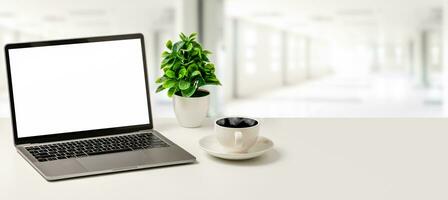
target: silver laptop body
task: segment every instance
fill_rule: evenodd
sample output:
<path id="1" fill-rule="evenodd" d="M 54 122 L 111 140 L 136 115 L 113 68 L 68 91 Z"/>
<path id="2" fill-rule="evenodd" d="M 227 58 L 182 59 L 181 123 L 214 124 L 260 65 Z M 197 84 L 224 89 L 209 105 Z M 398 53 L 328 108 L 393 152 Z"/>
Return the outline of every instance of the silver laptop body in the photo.
<path id="1" fill-rule="evenodd" d="M 196 158 L 153 129 L 143 34 L 122 35 L 12 44 L 5 45 L 5 49 L 14 143 L 17 150 L 45 179 L 50 181 L 99 174 L 195 162 Z"/>

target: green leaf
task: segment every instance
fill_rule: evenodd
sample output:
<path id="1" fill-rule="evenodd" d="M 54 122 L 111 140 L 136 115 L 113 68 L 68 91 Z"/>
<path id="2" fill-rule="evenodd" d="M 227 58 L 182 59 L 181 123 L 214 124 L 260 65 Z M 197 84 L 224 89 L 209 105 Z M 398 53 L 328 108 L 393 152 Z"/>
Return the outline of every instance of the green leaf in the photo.
<path id="1" fill-rule="evenodd" d="M 194 50 L 193 50 L 191 54 L 192 56 L 196 56 L 198 53 L 198 51 Z"/>
<path id="2" fill-rule="evenodd" d="M 175 55 L 177 56 L 178 59 L 179 57 L 180 62 L 184 62 L 185 60 L 185 58 L 181 52 L 180 54 Z"/>
<path id="3" fill-rule="evenodd" d="M 181 65 L 181 63 L 179 62 L 177 62 L 173 64 L 172 70 L 177 71 L 178 69 Z"/>
<path id="4" fill-rule="evenodd" d="M 200 51 L 202 50 L 198 47 L 195 47 L 194 50 L 195 51 L 198 53 L 202 52 Z"/>
<path id="5" fill-rule="evenodd" d="M 177 84 L 177 81 L 169 79 L 170 80 L 166 80 L 163 84 L 163 87 L 166 88 L 171 88 Z"/>
<path id="6" fill-rule="evenodd" d="M 162 58 L 166 58 L 171 55 L 169 52 L 165 51 L 163 51 L 161 56 Z"/>
<path id="7" fill-rule="evenodd" d="M 166 66 L 170 63 L 171 59 L 172 58 L 167 58 L 163 59 L 163 60 L 161 64 L 161 68 L 165 67 Z"/>
<path id="8" fill-rule="evenodd" d="M 185 80 L 181 80 L 178 85 L 180 90 L 185 90 L 189 88 L 190 86 L 190 82 L 189 82 Z"/>
<path id="9" fill-rule="evenodd" d="M 172 49 L 173 45 L 172 46 L 172 42 L 173 41 L 169 40 L 166 42 L 166 46 L 168 49 Z"/>
<path id="10" fill-rule="evenodd" d="M 206 81 L 201 77 L 200 76 L 197 80 L 197 87 L 201 87 L 205 85 L 206 83 Z"/>
<path id="11" fill-rule="evenodd" d="M 202 60 L 201 49 L 197 47 L 195 47 L 194 50 L 197 55 L 198 55 L 201 60 Z"/>
<path id="12" fill-rule="evenodd" d="M 187 48 L 186 51 L 189 52 L 193 49 L 193 44 L 191 43 L 189 43 Z"/>
<path id="13" fill-rule="evenodd" d="M 205 50 L 201 53 L 208 55 L 208 54 L 212 54 L 212 52 L 207 50 Z"/>
<path id="14" fill-rule="evenodd" d="M 191 73 L 197 70 L 198 69 L 197 65 L 193 63 L 194 64 L 189 65 L 187 70 L 189 70 L 187 71 Z"/>
<path id="15" fill-rule="evenodd" d="M 210 63 L 207 63 L 205 66 L 205 70 L 210 73 L 214 73 L 215 69 L 215 68 L 214 64 Z"/>
<path id="16" fill-rule="evenodd" d="M 212 76 L 207 77 L 207 80 L 212 81 L 217 81 L 219 80 L 215 77 L 217 76 L 212 75 Z"/>
<path id="17" fill-rule="evenodd" d="M 169 78 L 175 78 L 175 72 L 171 70 L 167 70 L 165 73 L 165 75 Z"/>
<path id="18" fill-rule="evenodd" d="M 178 75 L 178 79 L 182 78 L 187 74 L 187 70 L 185 68 L 181 68 L 179 71 Z"/>
<path id="19" fill-rule="evenodd" d="M 181 90 L 182 96 L 187 97 L 191 97 L 195 92 L 197 88 L 195 86 L 191 86 L 185 90 Z"/>
<path id="20" fill-rule="evenodd" d="M 197 33 L 195 32 L 191 34 L 190 33 L 189 39 L 192 40 L 197 36 Z"/>
<path id="21" fill-rule="evenodd" d="M 173 47 L 173 52 L 177 53 L 177 51 L 178 53 L 180 49 L 184 46 L 184 42 L 182 41 L 178 41 L 180 42 L 176 42 Z"/>
<path id="22" fill-rule="evenodd" d="M 191 41 L 195 47 L 200 47 L 201 46 L 198 42 L 194 41 Z"/>
<path id="23" fill-rule="evenodd" d="M 171 69 L 171 67 L 170 66 L 166 66 L 161 69 L 164 71 L 165 74 L 166 72 L 167 71 Z"/>
<path id="24" fill-rule="evenodd" d="M 216 81 L 207 81 L 206 84 L 211 85 L 221 85 L 220 81 L 218 80 Z"/>
<path id="25" fill-rule="evenodd" d="M 183 64 L 186 66 L 188 66 L 194 62 L 193 58 L 192 60 L 191 58 L 190 61 L 186 63 Z"/>
<path id="26" fill-rule="evenodd" d="M 206 84 L 213 85 L 221 85 L 221 83 L 220 82 L 214 74 L 209 75 L 211 76 L 207 76 L 205 80 L 206 80 Z"/>
<path id="27" fill-rule="evenodd" d="M 215 79 L 217 78 L 212 75 L 207 75 L 205 78 L 206 82 L 213 81 L 218 81 L 218 79 Z"/>
<path id="28" fill-rule="evenodd" d="M 164 90 L 165 88 L 164 89 L 163 85 L 160 85 L 160 87 L 159 85 L 157 89 L 156 92 L 157 93 Z"/>
<path id="29" fill-rule="evenodd" d="M 191 77 L 197 76 L 201 76 L 201 75 L 200 71 L 197 70 L 195 71 L 191 74 Z"/>
<path id="30" fill-rule="evenodd" d="M 175 91 L 176 93 L 178 89 L 176 88 L 178 87 L 173 87 L 169 89 L 167 94 L 168 94 L 169 97 L 172 97 L 175 93 Z"/>
<path id="31" fill-rule="evenodd" d="M 167 78 L 163 76 L 161 77 L 158 78 L 158 80 L 157 78 L 155 82 L 157 83 L 161 83 L 165 81 L 166 79 L 167 81 Z"/>
<path id="32" fill-rule="evenodd" d="M 181 40 L 185 41 L 188 40 L 188 39 L 184 33 L 180 33 L 179 38 L 180 36 Z"/>

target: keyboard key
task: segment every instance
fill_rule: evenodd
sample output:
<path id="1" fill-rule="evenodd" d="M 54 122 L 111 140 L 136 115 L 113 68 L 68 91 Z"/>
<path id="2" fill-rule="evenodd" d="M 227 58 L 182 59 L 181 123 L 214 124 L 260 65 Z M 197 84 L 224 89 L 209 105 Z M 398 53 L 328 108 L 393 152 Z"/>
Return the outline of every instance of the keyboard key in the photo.
<path id="1" fill-rule="evenodd" d="M 111 153 L 123 152 L 128 151 L 132 151 L 132 149 L 127 148 L 125 149 L 119 149 L 107 151 L 99 152 L 94 152 L 86 153 L 89 155 L 97 155 Z"/>
<path id="2" fill-rule="evenodd" d="M 64 142 L 47 145 L 24 147 L 30 153 L 40 162 L 52 161 L 52 160 L 73 158 L 78 157 L 90 156 L 128 151 L 144 149 L 168 147 L 170 146 L 156 136 L 150 133 L 140 133 L 140 134 L 116 136 L 102 138 L 88 139 L 77 141 Z"/>

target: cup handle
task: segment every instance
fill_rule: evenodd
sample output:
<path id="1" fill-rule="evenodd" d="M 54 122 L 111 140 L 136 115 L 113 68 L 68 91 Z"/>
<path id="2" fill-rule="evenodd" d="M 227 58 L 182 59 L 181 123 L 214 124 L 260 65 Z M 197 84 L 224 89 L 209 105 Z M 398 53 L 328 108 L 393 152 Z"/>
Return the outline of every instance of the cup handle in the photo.
<path id="1" fill-rule="evenodd" d="M 238 131 L 237 130 L 234 134 L 234 140 L 235 146 L 240 147 L 244 146 L 243 145 L 243 136 L 242 132 Z"/>

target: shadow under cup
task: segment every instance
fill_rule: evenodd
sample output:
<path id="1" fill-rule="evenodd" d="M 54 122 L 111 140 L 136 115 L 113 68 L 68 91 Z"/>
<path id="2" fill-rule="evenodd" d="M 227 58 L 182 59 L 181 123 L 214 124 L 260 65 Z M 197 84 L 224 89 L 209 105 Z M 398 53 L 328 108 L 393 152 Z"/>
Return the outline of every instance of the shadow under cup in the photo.
<path id="1" fill-rule="evenodd" d="M 243 153 L 248 151 L 256 142 L 258 138 L 259 126 L 259 122 L 253 119 L 241 117 L 228 117 L 226 118 L 218 119 L 215 124 L 215 131 L 219 142 L 227 151 L 237 153 Z"/>

